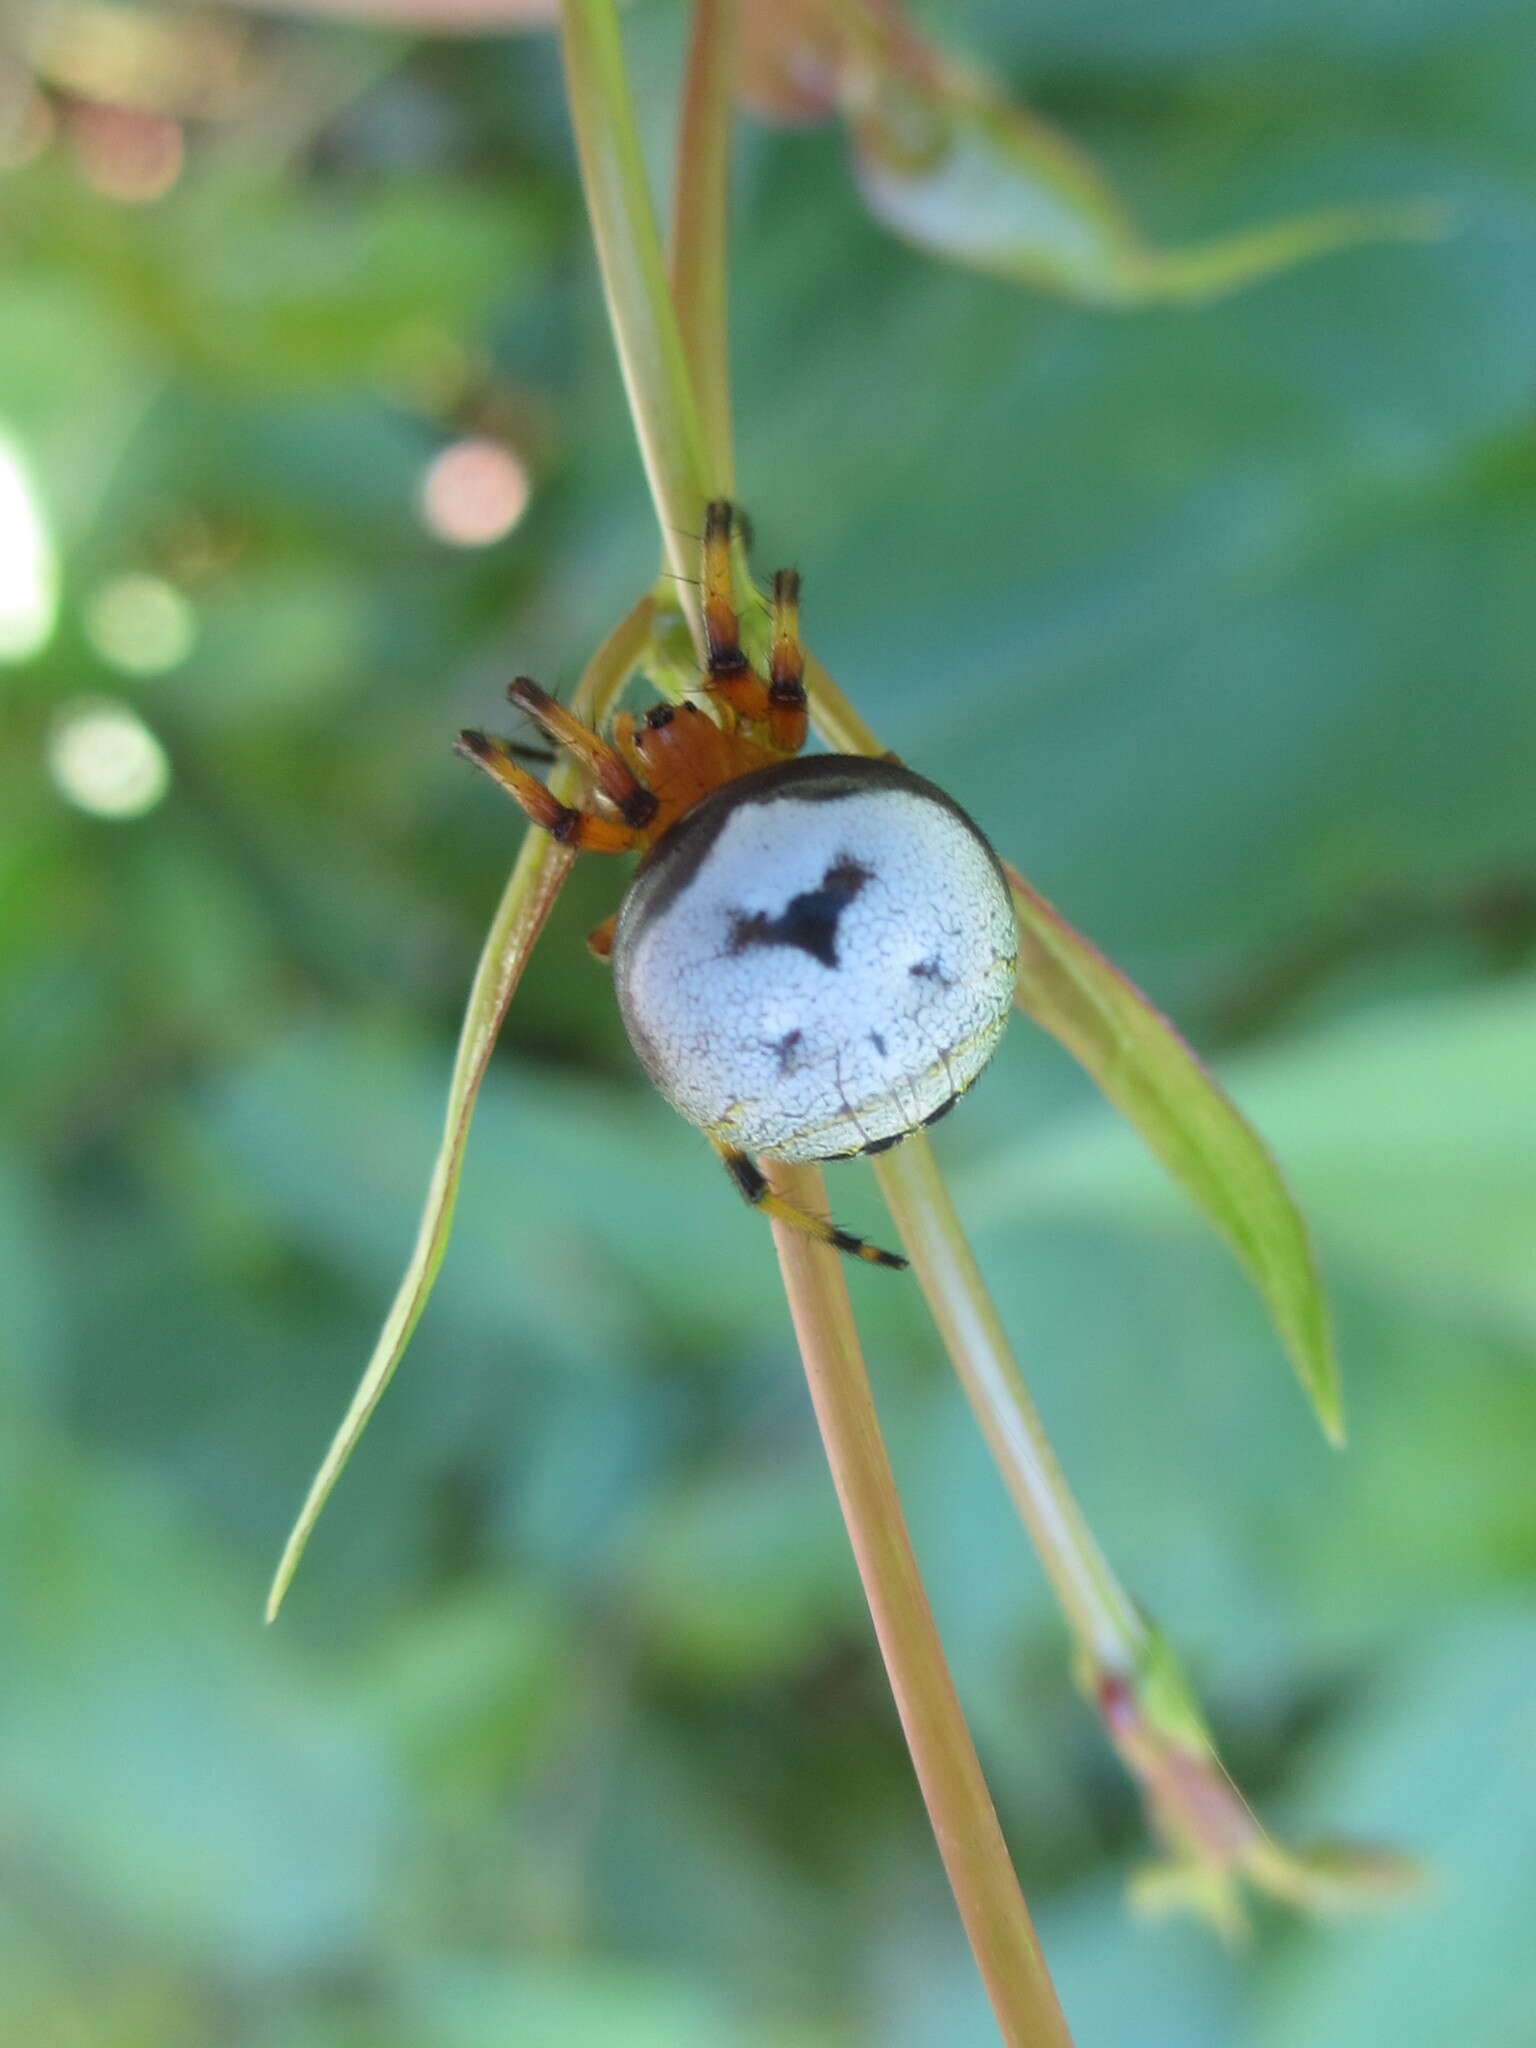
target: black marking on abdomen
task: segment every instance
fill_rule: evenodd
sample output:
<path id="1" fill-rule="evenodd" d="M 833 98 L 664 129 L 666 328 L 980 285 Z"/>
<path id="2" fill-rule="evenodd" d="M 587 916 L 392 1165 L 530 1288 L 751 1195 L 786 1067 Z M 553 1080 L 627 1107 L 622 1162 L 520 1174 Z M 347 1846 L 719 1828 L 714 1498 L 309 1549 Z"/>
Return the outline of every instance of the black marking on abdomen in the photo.
<path id="1" fill-rule="evenodd" d="M 803 1033 L 798 1027 L 787 1033 L 774 1043 L 774 1050 L 776 1055 L 778 1070 L 781 1075 L 787 1075 L 793 1071 L 795 1064 L 794 1055 L 803 1042 Z"/>
<path id="2" fill-rule="evenodd" d="M 828 868 L 818 888 L 792 897 L 783 913 L 775 919 L 760 911 L 734 916 L 727 949 L 732 956 L 757 946 L 795 946 L 832 970 L 839 965 L 835 941 L 842 913 L 873 877 L 873 872 L 845 853 Z"/>
<path id="3" fill-rule="evenodd" d="M 924 960 L 914 964 L 909 968 L 909 975 L 913 978 L 932 981 L 945 988 L 953 985 L 952 978 L 944 973 L 936 953 Z"/>

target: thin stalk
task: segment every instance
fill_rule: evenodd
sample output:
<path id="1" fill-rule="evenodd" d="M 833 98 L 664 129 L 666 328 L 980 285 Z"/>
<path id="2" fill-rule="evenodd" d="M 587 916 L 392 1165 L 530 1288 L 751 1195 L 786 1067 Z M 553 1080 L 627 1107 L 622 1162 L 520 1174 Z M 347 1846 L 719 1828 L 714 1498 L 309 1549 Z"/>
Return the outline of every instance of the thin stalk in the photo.
<path id="1" fill-rule="evenodd" d="M 1025 1386 L 998 1316 L 961 1229 L 927 1139 L 919 1132 L 873 1162 L 881 1190 L 953 1365 L 1089 1668 L 1085 1675 L 1095 1683 L 1106 1674 L 1128 1679 L 1140 1671 L 1149 1647 L 1149 1631 L 1100 1550 L 1062 1474 Z"/>
<path id="2" fill-rule="evenodd" d="M 881 1436 L 838 1257 L 802 1233 L 775 1223 L 774 1232 L 784 1283 L 820 1431 L 906 1739 L 945 1869 L 1003 2038 L 1013 2048 L 1071 2048 L 1068 2034 L 956 1696 L 914 1557 Z M 763 1161 L 776 1190 L 803 1207 L 824 1207 L 821 1179 L 815 1169 Z"/>
<path id="3" fill-rule="evenodd" d="M 562 0 L 560 14 L 568 98 L 587 207 L 620 367 L 668 562 L 675 576 L 697 647 L 702 652 L 702 632 L 693 583 L 702 510 L 710 495 L 710 475 L 700 417 L 667 284 L 638 139 L 612 0 Z"/>
<path id="4" fill-rule="evenodd" d="M 1152 1827 L 1168 1854 L 1136 1887 L 1140 1897 L 1195 1909 L 1230 1937 L 1246 1925 L 1238 1887 L 1240 1878 L 1288 1902 L 1323 1911 L 1389 1899 L 1415 1880 L 1410 1863 L 1354 1844 L 1298 1855 L 1271 1840 L 1227 1771 L 1171 1645 L 1143 1619 L 1100 1551 L 1059 1469 L 949 1200 L 927 1140 L 919 1133 L 874 1162 L 884 1196 L 961 1383 L 1069 1623 L 1074 1638 L 1076 1679 L 1095 1705 L 1106 1733 L 1142 1791 Z"/>
<path id="5" fill-rule="evenodd" d="M 728 351 L 728 292 L 727 229 L 732 95 L 739 25 L 739 0 L 696 0 L 681 95 L 669 247 L 671 295 L 703 428 L 710 497 L 732 498 L 734 485 Z"/>
<path id="6" fill-rule="evenodd" d="M 812 722 L 818 734 L 833 751 L 878 757 L 887 753 L 873 732 L 847 701 L 818 660 L 808 654 L 806 664 L 806 681 Z"/>
<path id="7" fill-rule="evenodd" d="M 725 319 L 725 199 L 729 69 L 735 0 L 700 0 L 691 47 L 674 208 L 674 263 L 689 335 L 686 355 L 663 279 L 611 0 L 562 0 L 561 16 L 572 113 L 612 326 L 668 557 L 686 600 L 691 562 L 679 558 L 705 498 L 728 484 L 730 455 Z M 802 1235 L 776 1230 L 780 1262 L 819 1425 L 904 1730 L 943 1862 L 1004 2038 L 1012 2048 L 1071 2048 L 1068 2036 L 960 1709 L 909 1545 L 836 1257 Z M 819 1202 L 819 1178 L 812 1170 L 773 1165 L 770 1174 L 797 1202 Z M 690 365 L 709 396 L 702 422 L 689 383 Z M 859 751 L 879 751 L 865 728 Z M 689 616 L 698 640 L 696 602 Z"/>
<path id="8" fill-rule="evenodd" d="M 1150 1644 L 1147 1628 L 1104 1557 L 1061 1471 L 957 1218 L 925 1135 L 918 1132 L 872 1162 L 883 1194 L 958 1377 L 1077 1641 L 1089 1691 L 1101 1675 L 1128 1677 L 1140 1669 Z M 813 717 L 821 737 L 839 751 L 877 755 L 880 743 L 814 658 L 806 663 Z"/>

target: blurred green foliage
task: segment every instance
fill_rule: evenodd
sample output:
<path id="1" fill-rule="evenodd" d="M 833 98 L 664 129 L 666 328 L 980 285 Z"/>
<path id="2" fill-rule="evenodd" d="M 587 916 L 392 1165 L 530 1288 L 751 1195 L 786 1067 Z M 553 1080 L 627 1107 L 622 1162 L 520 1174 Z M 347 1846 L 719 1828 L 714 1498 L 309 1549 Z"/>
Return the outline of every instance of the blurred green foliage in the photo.
<path id="1" fill-rule="evenodd" d="M 55 92 L 53 138 L 3 179 L 0 423 L 24 458 L 64 564 L 59 626 L 35 660 L 4 672 L 0 1056 L 0 2020 L 15 2041 L 296 2048 L 986 2042 L 992 2030 L 923 1824 L 815 1441 L 763 1231 L 635 1072 L 582 937 L 620 885 L 598 860 L 577 872 L 516 1003 L 473 1138 L 454 1247 L 410 1360 L 337 1497 L 278 1631 L 259 1628 L 261 1591 L 302 1486 L 351 1386 L 410 1239 L 471 961 L 518 829 L 448 749 L 518 668 L 566 685 L 656 554 L 575 194 L 549 42 L 446 44 L 215 15 L 243 89 L 186 120 L 182 175 L 152 202 L 111 198 L 71 98 Z M 1512 5 L 973 4 L 933 14 L 1099 154 L 1163 241 L 1332 199 L 1443 198 L 1455 238 L 1322 262 L 1209 311 L 1102 318 L 923 262 L 863 217 L 834 135 L 748 133 L 741 149 L 733 284 L 741 478 L 762 565 L 800 564 L 813 643 L 889 744 L 964 800 L 1007 853 L 1180 1020 L 1289 1164 L 1336 1286 L 1353 1440 L 1342 1461 L 1323 1450 L 1242 1284 L 1053 1050 L 1019 1028 L 941 1148 L 1059 1449 L 1112 1556 L 1197 1670 L 1225 1751 L 1263 1812 L 1292 1836 L 1348 1830 L 1423 1854 L 1431 1886 L 1383 1920 L 1326 1931 L 1268 1918 L 1247 1955 L 1125 1916 L 1121 1883 L 1144 1848 L 1131 1794 L 1068 1685 L 1050 1602 L 907 1286 L 852 1278 L 921 1560 L 1063 1999 L 1083 2047 L 1514 2048 L 1535 2038 L 1530 1844 L 1536 1804 L 1536 1166 L 1536 457 L 1536 84 Z M 167 750 L 168 793 L 141 817 L 90 815 L 58 781 L 60 724 L 100 697 L 131 707 Z M 534 480 L 527 518 L 498 546 L 447 547 L 420 515 L 425 466 L 467 432 L 510 441 Z M 103 585 L 161 578 L 191 606 L 192 646 L 162 673 L 134 673 L 90 625 Z M 659 164 L 670 127 L 678 12 L 641 3 L 628 28 Z M 873 1228 L 868 1177 L 842 1171 L 838 1213 Z"/>

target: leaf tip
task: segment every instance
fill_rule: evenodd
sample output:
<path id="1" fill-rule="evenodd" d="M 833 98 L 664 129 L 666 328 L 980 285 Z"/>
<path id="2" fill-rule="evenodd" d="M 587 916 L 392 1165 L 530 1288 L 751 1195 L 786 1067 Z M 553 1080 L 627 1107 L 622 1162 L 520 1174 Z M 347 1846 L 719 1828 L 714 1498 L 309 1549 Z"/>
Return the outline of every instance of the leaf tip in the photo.
<path id="1" fill-rule="evenodd" d="M 1334 1450 L 1342 1450 L 1346 1444 L 1347 1435 L 1341 1384 L 1336 1362 L 1330 1350 L 1318 1370 L 1307 1379 L 1306 1388 L 1313 1411 L 1328 1443 Z"/>
<path id="2" fill-rule="evenodd" d="M 263 1622 L 269 1626 L 275 1622 L 283 1605 L 295 1574 L 302 1545 L 296 1545 L 294 1537 L 290 1536 L 272 1579 L 263 1608 Z"/>

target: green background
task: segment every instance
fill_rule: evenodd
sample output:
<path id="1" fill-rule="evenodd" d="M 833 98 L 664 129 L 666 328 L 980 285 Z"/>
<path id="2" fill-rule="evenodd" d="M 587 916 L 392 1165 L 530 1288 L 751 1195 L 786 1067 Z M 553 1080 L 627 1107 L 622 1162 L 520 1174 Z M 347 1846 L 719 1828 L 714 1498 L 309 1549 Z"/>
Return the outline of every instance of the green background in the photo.
<path id="1" fill-rule="evenodd" d="M 479 2048 L 491 2042 L 917 2048 L 994 2039 L 912 1784 L 815 1438 L 765 1232 L 638 1075 L 581 934 L 617 900 L 618 865 L 585 863 L 542 940 L 484 1092 L 449 1261 L 409 1359 L 332 1504 L 278 1628 L 258 1616 L 282 1534 L 370 1345 L 415 1227 L 463 994 L 519 825 L 448 746 L 520 669 L 562 689 L 655 565 L 654 533 L 595 289 L 549 40 L 414 44 L 365 31 L 267 21 L 241 31 L 278 85 L 190 131 L 183 179 L 154 205 L 117 207 L 85 187 L 63 139 L 1 185 L 0 419 L 28 459 L 65 562 L 59 630 L 35 663 L 5 671 L 0 831 L 0 2017 L 9 2040 L 151 2048 Z M 887 240 L 861 213 L 835 132 L 742 135 L 732 291 L 740 482 L 761 569 L 799 564 L 810 638 L 861 711 L 1179 1022 L 1275 1145 L 1315 1226 L 1339 1321 L 1352 1445 L 1328 1453 L 1243 1282 L 1057 1051 L 1021 1022 L 937 1146 L 1056 1443 L 1110 1556 L 1189 1661 L 1237 1778 L 1283 1837 L 1349 1832 L 1423 1856 L 1427 1888 L 1388 1916 L 1323 1928 L 1265 1909 L 1247 1952 L 1127 1914 L 1122 1885 L 1146 1848 L 1135 1797 L 1068 1682 L 1062 1628 L 908 1282 L 850 1276 L 916 1544 L 1019 1870 L 1081 2048 L 1519 2048 L 1536 2041 L 1536 1599 L 1536 443 L 1536 81 L 1522 8 L 1490 1 L 978 1 L 933 19 L 1104 158 L 1152 234 L 1169 243 L 1331 199 L 1440 197 L 1456 212 L 1450 239 L 1336 256 L 1206 311 L 1097 316 L 935 265 Z M 100 692 L 132 704 L 169 750 L 168 796 L 131 823 L 72 809 L 44 765 L 59 707 Z M 424 529 L 415 495 L 433 453 L 488 418 L 519 441 L 536 483 L 527 519 L 498 547 L 455 552 Z M 92 590 L 130 569 L 182 583 L 197 620 L 187 659 L 153 678 L 114 671 L 84 631 Z M 663 161 L 681 28 L 674 9 L 638 4 L 627 26 L 650 141 Z M 881 1236 L 873 1183 L 855 1166 L 831 1176 L 839 1219 Z M 424 370 L 459 344 L 483 367 L 447 406 Z"/>

